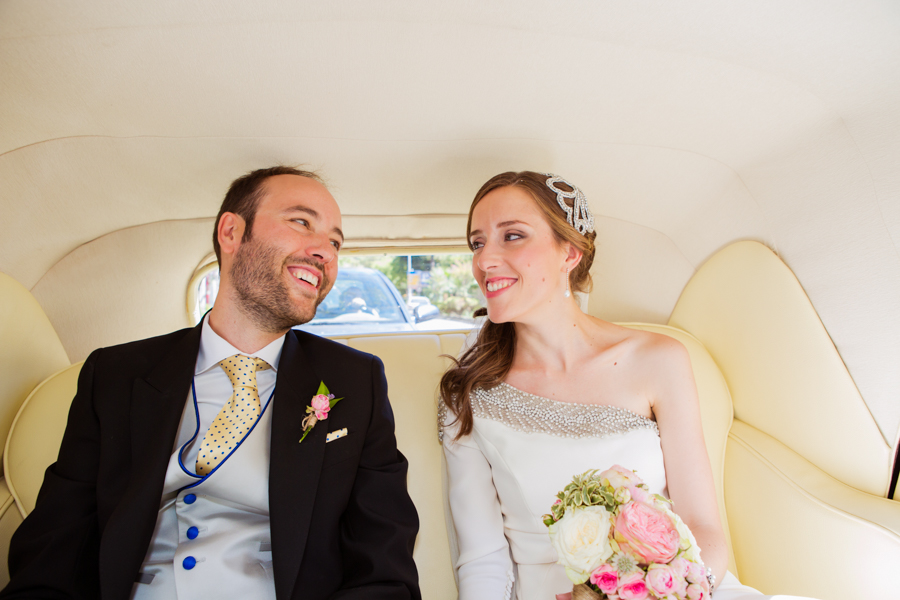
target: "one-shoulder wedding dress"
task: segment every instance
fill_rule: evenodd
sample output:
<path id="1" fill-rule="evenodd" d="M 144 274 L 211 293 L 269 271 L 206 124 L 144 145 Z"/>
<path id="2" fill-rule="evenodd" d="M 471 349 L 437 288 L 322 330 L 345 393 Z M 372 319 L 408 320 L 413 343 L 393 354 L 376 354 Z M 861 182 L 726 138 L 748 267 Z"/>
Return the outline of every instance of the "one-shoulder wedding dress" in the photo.
<path id="1" fill-rule="evenodd" d="M 449 501 L 458 550 L 457 570 L 460 600 L 555 600 L 555 595 L 573 590 L 551 544 L 541 515 L 547 514 L 556 494 L 572 481 L 573 476 L 591 469 L 604 469 L 617 464 L 636 471 L 653 493 L 666 494 L 666 475 L 656 422 L 621 408 L 560 402 L 525 393 L 505 383 L 487 391 L 478 389 L 470 398 L 475 422 L 472 433 L 456 441 L 454 418 L 442 404 L 440 413 L 442 441 L 446 460 Z M 713 600 L 756 600 L 790 596 L 767 596 L 740 584 L 734 576 L 728 573 L 713 595 Z"/>

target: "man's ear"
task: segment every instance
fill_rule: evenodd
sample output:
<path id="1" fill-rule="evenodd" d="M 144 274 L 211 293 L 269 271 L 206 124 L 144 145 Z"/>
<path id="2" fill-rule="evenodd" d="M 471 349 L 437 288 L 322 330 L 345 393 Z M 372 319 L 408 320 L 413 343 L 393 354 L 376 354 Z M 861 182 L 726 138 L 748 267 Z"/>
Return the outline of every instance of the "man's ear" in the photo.
<path id="1" fill-rule="evenodd" d="M 219 220 L 217 230 L 217 237 L 220 247 L 222 255 L 228 255 L 233 256 L 237 251 L 242 239 L 245 226 L 245 219 L 234 213 L 224 212 Z"/>

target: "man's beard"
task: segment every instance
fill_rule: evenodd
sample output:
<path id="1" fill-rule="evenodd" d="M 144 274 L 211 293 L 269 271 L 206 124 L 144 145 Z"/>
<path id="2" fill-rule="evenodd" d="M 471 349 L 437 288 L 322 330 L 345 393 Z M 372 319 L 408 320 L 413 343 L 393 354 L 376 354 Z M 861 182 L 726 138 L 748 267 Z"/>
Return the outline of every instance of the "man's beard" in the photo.
<path id="1" fill-rule="evenodd" d="M 301 304 L 294 301 L 284 280 L 282 274 L 286 269 L 286 264 L 308 264 L 315 267 L 320 273 L 319 290 L 327 291 L 330 287 L 330 283 L 325 273 L 323 264 L 305 257 L 297 258 L 288 257 L 281 265 L 281 269 L 275 269 L 273 265 L 277 264 L 277 252 L 275 248 L 263 245 L 252 239 L 243 242 L 237 251 L 231 270 L 231 279 L 239 301 L 238 308 L 252 320 L 260 330 L 275 333 L 285 331 L 296 325 L 308 322 L 315 316 L 316 309 L 326 294 L 320 293 L 314 302 Z"/>

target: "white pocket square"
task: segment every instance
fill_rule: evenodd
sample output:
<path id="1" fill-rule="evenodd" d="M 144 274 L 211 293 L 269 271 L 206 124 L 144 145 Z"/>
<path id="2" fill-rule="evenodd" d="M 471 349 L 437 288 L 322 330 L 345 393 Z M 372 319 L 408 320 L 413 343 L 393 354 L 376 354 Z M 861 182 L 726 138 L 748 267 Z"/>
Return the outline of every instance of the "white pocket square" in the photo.
<path id="1" fill-rule="evenodd" d="M 331 442 L 345 436 L 349 434 L 346 427 L 341 429 L 330 432 L 326 435 L 326 443 Z"/>

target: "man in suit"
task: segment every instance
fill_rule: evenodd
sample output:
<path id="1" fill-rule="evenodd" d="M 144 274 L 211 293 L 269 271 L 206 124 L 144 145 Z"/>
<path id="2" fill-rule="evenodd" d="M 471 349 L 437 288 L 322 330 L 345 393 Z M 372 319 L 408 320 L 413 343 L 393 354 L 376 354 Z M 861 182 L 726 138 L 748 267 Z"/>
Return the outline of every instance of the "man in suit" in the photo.
<path id="1" fill-rule="evenodd" d="M 135 598 L 420 599 L 412 553 L 419 520 L 406 489 L 407 461 L 397 449 L 382 363 L 378 358 L 291 328 L 310 319 L 336 279 L 338 250 L 343 242 L 339 206 L 313 173 L 282 167 L 251 172 L 232 183 L 220 210 L 213 237 L 222 275 L 216 304 L 196 328 L 93 352 L 83 366 L 57 462 L 48 468 L 36 507 L 12 538 L 9 562 L 12 579 L 1 598 Z M 318 398 L 318 420 L 307 410 L 323 383 L 338 400 L 328 411 Z"/>

